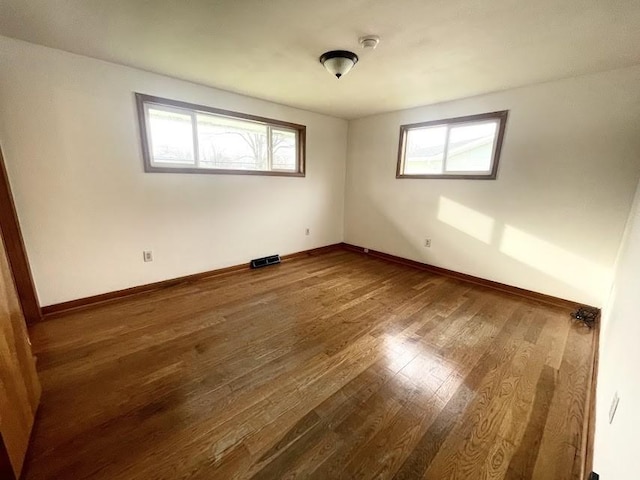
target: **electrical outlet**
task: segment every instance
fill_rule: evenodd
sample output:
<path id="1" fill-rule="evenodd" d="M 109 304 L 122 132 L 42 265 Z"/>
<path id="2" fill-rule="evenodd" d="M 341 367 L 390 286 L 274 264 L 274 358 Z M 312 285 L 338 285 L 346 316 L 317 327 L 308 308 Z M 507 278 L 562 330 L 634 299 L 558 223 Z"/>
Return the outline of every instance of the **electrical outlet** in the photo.
<path id="1" fill-rule="evenodd" d="M 308 236 L 310 235 L 310 230 L 311 229 L 307 228 L 305 230 L 305 235 Z"/>
<path id="2" fill-rule="evenodd" d="M 618 392 L 615 392 L 612 401 L 609 412 L 609 421 L 610 425 L 613 422 L 617 409 L 620 398 L 619 397 Z"/>
<path id="3" fill-rule="evenodd" d="M 426 238 L 424 244 L 424 245 L 426 248 L 430 248 L 431 246 L 431 240 L 430 238 Z"/>
<path id="4" fill-rule="evenodd" d="M 152 251 L 143 251 L 143 258 L 144 262 L 152 262 L 153 260 L 153 256 Z"/>

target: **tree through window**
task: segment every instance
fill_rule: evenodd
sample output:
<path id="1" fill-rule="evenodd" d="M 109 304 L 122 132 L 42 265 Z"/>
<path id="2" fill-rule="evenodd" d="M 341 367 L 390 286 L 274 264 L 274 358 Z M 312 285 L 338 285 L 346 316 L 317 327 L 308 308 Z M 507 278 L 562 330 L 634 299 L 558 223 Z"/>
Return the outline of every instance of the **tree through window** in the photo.
<path id="1" fill-rule="evenodd" d="M 239 173 L 304 176 L 304 147 L 306 127 L 295 124 L 144 95 L 136 93 L 140 120 L 146 171 L 158 172 L 215 173 Z"/>

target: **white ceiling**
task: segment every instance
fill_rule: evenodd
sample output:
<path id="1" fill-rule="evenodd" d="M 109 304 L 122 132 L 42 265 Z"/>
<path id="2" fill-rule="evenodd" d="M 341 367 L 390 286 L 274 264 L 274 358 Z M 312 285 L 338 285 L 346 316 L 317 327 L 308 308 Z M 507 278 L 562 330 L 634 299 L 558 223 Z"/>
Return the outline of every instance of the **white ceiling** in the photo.
<path id="1" fill-rule="evenodd" d="M 640 64 L 640 0 L 192 0 L 0 0 L 0 34 L 293 106 L 347 118 L 422 105 L 571 76 Z M 350 49 L 361 56 L 358 65 L 340 81 L 321 68 L 317 57 L 329 49 Z M 382 41 L 375 51 L 363 51 L 358 44 L 359 35 L 380 34 Z"/>

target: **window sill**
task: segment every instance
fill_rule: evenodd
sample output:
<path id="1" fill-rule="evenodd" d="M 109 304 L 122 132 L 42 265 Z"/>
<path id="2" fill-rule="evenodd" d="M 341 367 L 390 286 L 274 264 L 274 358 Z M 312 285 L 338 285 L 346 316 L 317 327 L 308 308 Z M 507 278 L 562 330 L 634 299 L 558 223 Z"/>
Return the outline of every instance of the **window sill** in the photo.
<path id="1" fill-rule="evenodd" d="M 240 175 L 276 176 L 283 177 L 306 177 L 304 172 L 267 171 L 245 170 L 211 169 L 201 168 L 188 168 L 160 167 L 145 165 L 145 172 L 150 173 L 164 173 L 187 174 Z"/>
<path id="2" fill-rule="evenodd" d="M 441 174 L 437 175 L 415 174 L 399 174 L 401 175 L 396 175 L 396 179 L 448 179 L 446 180 L 456 179 L 463 180 L 468 179 L 479 180 L 496 180 L 498 174 L 486 175 L 485 174 L 481 175 L 467 174 L 463 175 Z"/>

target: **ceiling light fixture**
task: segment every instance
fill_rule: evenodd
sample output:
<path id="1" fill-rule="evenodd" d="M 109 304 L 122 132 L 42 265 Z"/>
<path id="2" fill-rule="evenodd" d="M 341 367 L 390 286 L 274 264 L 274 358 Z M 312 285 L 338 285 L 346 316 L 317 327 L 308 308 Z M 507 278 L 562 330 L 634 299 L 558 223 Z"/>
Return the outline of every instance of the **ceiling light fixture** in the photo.
<path id="1" fill-rule="evenodd" d="M 319 58 L 320 63 L 324 66 L 327 71 L 334 75 L 339 79 L 344 75 L 349 72 L 358 61 L 358 56 L 353 52 L 341 50 L 336 50 L 332 51 L 326 52 Z"/>

